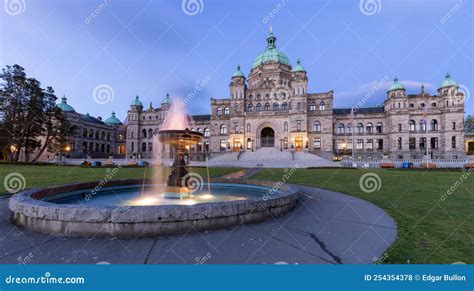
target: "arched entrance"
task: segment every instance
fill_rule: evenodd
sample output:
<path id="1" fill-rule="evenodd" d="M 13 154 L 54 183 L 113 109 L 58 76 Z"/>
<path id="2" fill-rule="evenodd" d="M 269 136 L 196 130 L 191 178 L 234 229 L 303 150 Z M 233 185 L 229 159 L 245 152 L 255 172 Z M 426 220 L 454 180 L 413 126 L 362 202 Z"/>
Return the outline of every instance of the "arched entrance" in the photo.
<path id="1" fill-rule="evenodd" d="M 273 129 L 269 127 L 266 127 L 261 130 L 260 141 L 260 146 L 263 147 L 274 147 L 275 145 L 275 133 Z"/>

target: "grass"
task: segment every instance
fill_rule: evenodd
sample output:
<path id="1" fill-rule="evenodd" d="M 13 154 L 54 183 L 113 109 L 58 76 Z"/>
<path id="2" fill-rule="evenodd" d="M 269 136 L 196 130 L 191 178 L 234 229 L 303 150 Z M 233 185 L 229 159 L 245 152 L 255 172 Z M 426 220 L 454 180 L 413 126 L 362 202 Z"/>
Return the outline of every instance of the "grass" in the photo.
<path id="1" fill-rule="evenodd" d="M 40 166 L 34 165 L 12 165 L 4 164 L 0 166 L 0 195 L 7 194 L 5 187 L 5 177 L 12 173 L 20 173 L 24 178 L 26 188 L 40 187 L 64 184 L 76 182 L 97 181 L 102 181 L 107 173 L 107 168 L 97 168 L 74 166 L 67 166 L 45 165 Z M 152 177 L 153 173 L 152 168 L 139 168 L 123 167 L 113 177 L 113 179 L 133 179 L 147 177 Z M 211 177 L 223 175 L 240 170 L 237 168 L 210 168 L 209 173 Z M 207 168 L 191 168 L 190 171 L 198 173 L 207 180 Z"/>
<path id="2" fill-rule="evenodd" d="M 385 263 L 438 264 L 451 264 L 455 262 L 474 264 L 474 173 L 467 175 L 466 179 L 462 180 L 463 172 L 446 170 L 428 171 L 386 170 L 328 169 L 298 169 L 290 178 L 289 183 L 319 187 L 343 193 L 366 200 L 380 207 L 386 211 L 395 219 L 399 229 L 398 239 L 389 249 L 385 257 Z M 362 175 L 369 172 L 377 174 L 381 180 L 381 190 L 371 193 L 364 193 L 358 183 Z M 257 179 L 280 181 L 285 172 L 281 169 L 266 169 L 251 177 Z M 453 192 L 445 199 L 440 199 L 450 188 Z"/>

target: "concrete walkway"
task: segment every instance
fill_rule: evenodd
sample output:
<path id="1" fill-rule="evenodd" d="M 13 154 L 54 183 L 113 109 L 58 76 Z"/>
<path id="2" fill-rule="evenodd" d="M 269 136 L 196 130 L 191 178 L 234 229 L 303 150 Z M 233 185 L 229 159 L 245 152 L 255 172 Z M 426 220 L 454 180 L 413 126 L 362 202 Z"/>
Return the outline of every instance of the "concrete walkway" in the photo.
<path id="1" fill-rule="evenodd" d="M 390 216 L 379 208 L 365 201 L 334 192 L 310 187 L 298 186 L 302 192 L 299 205 L 296 209 L 282 217 L 260 223 L 240 226 L 232 228 L 198 233 L 189 233 L 177 236 L 142 239 L 91 238 L 56 237 L 20 229 L 9 222 L 11 214 L 8 208 L 8 197 L 0 197 L 0 262 L 12 264 L 25 263 L 62 263 L 87 264 L 106 263 L 117 264 L 121 263 L 150 264 L 164 263 L 209 264 L 227 263 L 236 264 L 295 264 L 322 263 L 329 264 L 372 263 L 381 257 L 386 249 L 395 241 L 397 234 L 396 224 Z"/>

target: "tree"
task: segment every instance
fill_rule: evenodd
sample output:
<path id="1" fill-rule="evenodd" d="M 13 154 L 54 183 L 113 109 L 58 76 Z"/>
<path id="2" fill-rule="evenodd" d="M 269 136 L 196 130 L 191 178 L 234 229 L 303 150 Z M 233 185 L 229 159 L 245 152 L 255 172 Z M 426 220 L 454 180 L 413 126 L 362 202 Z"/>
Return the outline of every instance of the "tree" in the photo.
<path id="1" fill-rule="evenodd" d="M 465 130 L 469 132 L 470 132 L 474 131 L 474 118 L 470 115 L 468 115 L 465 120 L 464 127 L 465 125 Z"/>
<path id="2" fill-rule="evenodd" d="M 11 155 L 11 160 L 18 161 L 21 150 L 24 153 L 25 161 L 29 161 L 31 155 L 35 150 L 40 149 L 32 161 L 35 162 L 46 149 L 51 149 L 55 148 L 69 127 L 60 110 L 56 105 L 57 98 L 54 93 L 54 91 L 50 86 L 43 90 L 39 81 L 34 78 L 27 77 L 22 67 L 18 65 L 6 66 L 2 71 L 0 78 L 4 81 L 0 88 L 0 101 L 2 105 L 0 109 L 0 113 L 3 118 L 2 126 L 6 136 L 8 147 L 14 146 L 15 150 L 13 155 Z"/>

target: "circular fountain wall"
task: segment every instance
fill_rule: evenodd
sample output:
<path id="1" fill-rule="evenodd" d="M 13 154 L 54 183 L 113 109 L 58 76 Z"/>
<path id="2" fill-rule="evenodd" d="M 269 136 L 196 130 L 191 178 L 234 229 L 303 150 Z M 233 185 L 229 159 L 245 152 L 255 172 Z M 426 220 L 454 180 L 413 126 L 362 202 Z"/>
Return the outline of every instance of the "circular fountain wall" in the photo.
<path id="1" fill-rule="evenodd" d="M 297 188 L 268 181 L 236 180 L 230 179 L 212 179 L 210 186 L 211 193 L 196 193 L 194 198 L 164 200 L 160 197 L 154 197 L 147 192 L 154 181 L 141 179 L 110 181 L 103 189 L 98 189 L 95 182 L 71 184 L 47 188 L 26 190 L 11 197 L 9 204 L 15 223 L 31 230 L 55 234 L 79 236 L 99 236 L 144 237 L 175 234 L 229 227 L 244 223 L 252 223 L 279 216 L 293 209 L 297 202 Z M 140 188 L 140 195 L 123 196 L 121 201 L 120 191 L 130 192 Z M 112 201 L 106 197 L 111 191 L 117 194 L 118 200 Z M 76 203 L 79 198 L 86 203 Z"/>

